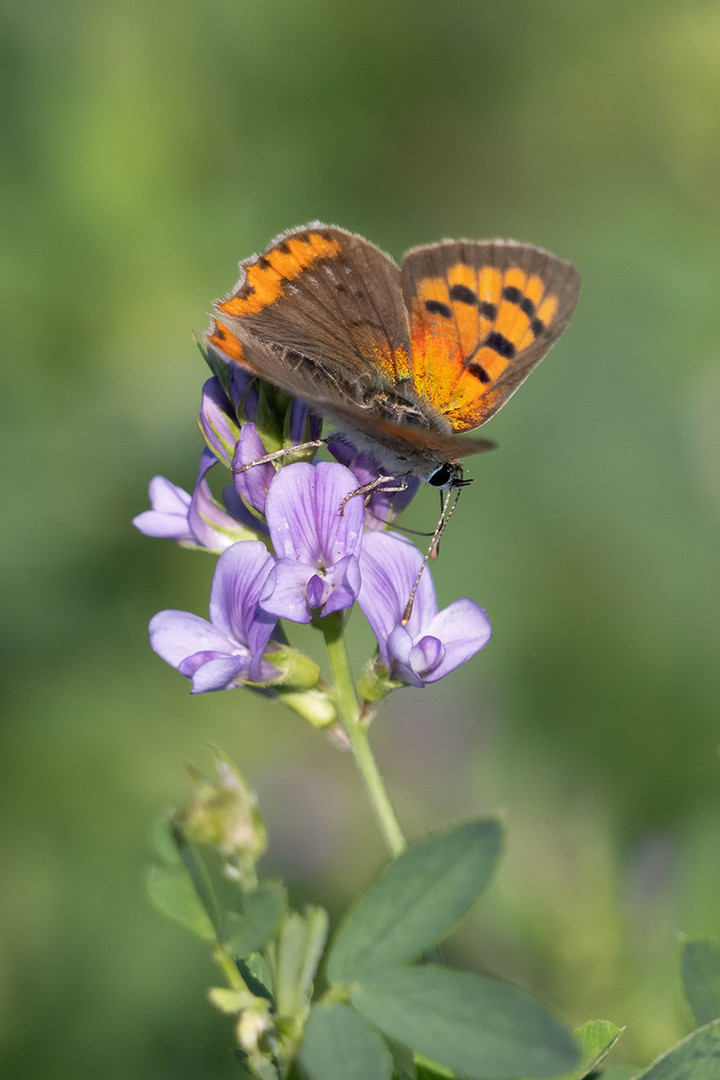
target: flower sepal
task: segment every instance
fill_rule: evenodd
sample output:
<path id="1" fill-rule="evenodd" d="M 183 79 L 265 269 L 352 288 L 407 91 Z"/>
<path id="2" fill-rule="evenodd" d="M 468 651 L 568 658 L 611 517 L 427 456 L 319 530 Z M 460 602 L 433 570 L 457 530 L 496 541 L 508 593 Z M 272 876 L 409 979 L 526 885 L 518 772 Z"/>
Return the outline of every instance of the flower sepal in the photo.
<path id="1" fill-rule="evenodd" d="M 265 654 L 265 658 L 271 662 L 279 671 L 279 675 L 268 683 L 259 684 L 265 686 L 269 685 L 276 688 L 282 686 L 288 689 L 304 690 L 316 687 L 320 677 L 320 668 L 310 657 L 298 650 L 286 645 L 282 645 L 273 651 Z"/>
<path id="2" fill-rule="evenodd" d="M 401 688 L 406 684 L 402 681 L 390 678 L 388 668 L 376 657 L 368 661 L 358 679 L 357 686 L 358 693 L 363 700 L 370 703 L 375 703 L 381 701 L 394 690 Z"/>
<path id="3" fill-rule="evenodd" d="M 313 460 L 316 448 L 312 447 L 302 450 L 290 450 L 294 446 L 316 440 L 319 436 L 322 423 L 317 416 L 309 412 L 305 404 L 289 396 L 282 391 L 268 383 L 259 382 L 257 386 L 258 395 L 255 422 L 257 432 L 268 454 L 284 448 L 287 452 L 278 463 L 284 466 L 299 461 L 309 462 Z"/>
<path id="4" fill-rule="evenodd" d="M 222 1013 L 226 1015 L 232 1015 L 237 1014 L 246 1009 L 253 1007 L 258 999 L 246 989 L 237 990 L 224 987 L 213 987 L 208 992 L 208 998 L 212 1005 Z"/>
<path id="5" fill-rule="evenodd" d="M 304 719 L 308 721 L 313 727 L 320 729 L 328 728 L 336 722 L 338 715 L 337 706 L 332 696 L 323 689 L 317 688 L 298 691 L 288 687 L 277 687 L 276 692 L 277 699 Z"/>
<path id="6" fill-rule="evenodd" d="M 284 436 L 289 420 L 293 405 L 293 399 L 282 391 L 268 383 L 260 382 L 258 386 L 258 397 L 257 414 L 255 422 L 258 434 L 268 454 L 282 448 L 285 444 Z M 286 459 L 282 458 L 282 463 L 286 464 Z"/>
<path id="7" fill-rule="evenodd" d="M 212 374 L 219 380 L 223 388 L 229 396 L 229 380 L 230 366 L 226 358 L 217 350 L 196 334 L 193 334 L 194 341 Z"/>

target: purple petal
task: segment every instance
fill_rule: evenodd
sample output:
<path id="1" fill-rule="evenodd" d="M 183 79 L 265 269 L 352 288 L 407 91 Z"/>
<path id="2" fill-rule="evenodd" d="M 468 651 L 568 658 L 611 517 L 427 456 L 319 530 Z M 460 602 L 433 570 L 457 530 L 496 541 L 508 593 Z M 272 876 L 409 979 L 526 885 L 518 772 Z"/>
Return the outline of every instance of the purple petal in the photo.
<path id="1" fill-rule="evenodd" d="M 242 537 L 244 530 L 241 524 L 224 509 L 213 497 L 206 476 L 210 469 L 217 464 L 217 459 L 209 448 L 205 448 L 202 455 L 198 474 L 188 514 L 188 523 L 192 532 L 192 538 L 195 543 L 212 551 L 222 552 Z"/>
<path id="2" fill-rule="evenodd" d="M 258 406 L 258 392 L 255 378 L 240 363 L 232 362 L 230 366 L 229 377 L 229 390 L 233 405 L 237 414 L 252 422 L 256 421 Z"/>
<path id="3" fill-rule="evenodd" d="M 400 512 L 407 507 L 419 488 L 419 479 L 412 477 L 405 481 L 406 486 L 404 490 L 395 492 L 380 490 L 371 496 L 366 505 L 365 528 L 381 529 Z M 380 470 L 372 456 L 366 452 L 359 452 L 350 444 L 335 439 L 328 442 L 328 448 L 338 461 L 350 469 L 357 481 L 357 487 L 373 482 L 380 474 Z M 387 486 L 392 487 L 395 481 L 390 481 Z"/>
<path id="4" fill-rule="evenodd" d="M 439 666 L 445 655 L 445 647 L 439 638 L 427 635 L 412 647 L 410 655 L 410 668 L 425 680 L 429 674 Z"/>
<path id="5" fill-rule="evenodd" d="M 190 541 L 194 539 L 187 520 L 191 497 L 185 490 L 173 484 L 163 476 L 156 476 L 150 481 L 149 494 L 152 510 L 145 511 L 133 518 L 133 525 L 146 536 L 170 539 L 180 541 Z"/>
<path id="6" fill-rule="evenodd" d="M 282 617 L 298 623 L 309 623 L 313 615 L 306 597 L 306 587 L 311 578 L 315 577 L 315 568 L 292 559 L 282 559 L 277 562 L 268 575 L 264 588 L 260 596 L 260 607 L 271 615 Z"/>
<path id="7" fill-rule="evenodd" d="M 309 441 L 313 441 L 319 438 L 322 425 L 322 419 L 308 409 L 304 403 L 296 399 L 292 403 L 290 412 L 289 431 L 290 440 L 294 445 Z"/>
<path id="8" fill-rule="evenodd" d="M 269 573 L 273 566 L 273 558 L 260 541 L 246 541 L 235 544 L 224 552 L 218 561 L 211 589 L 210 616 L 212 623 L 225 633 L 234 642 L 248 648 L 252 656 L 263 652 L 277 620 L 258 608 L 258 600 Z"/>
<path id="9" fill-rule="evenodd" d="M 367 528 L 376 529 L 381 529 L 407 507 L 419 489 L 420 481 L 415 477 L 411 477 L 404 480 L 405 486 L 403 490 L 393 492 L 381 489 L 371 496 L 366 506 L 366 512 L 365 523 Z M 393 484 L 388 484 L 389 489 Z"/>
<path id="10" fill-rule="evenodd" d="M 313 610 L 320 608 L 327 600 L 332 590 L 332 586 L 326 579 L 315 573 L 308 581 L 305 588 L 305 591 L 308 607 Z"/>
<path id="11" fill-rule="evenodd" d="M 294 559 L 320 569 L 327 569 L 348 555 L 357 555 L 361 544 L 364 510 L 362 497 L 351 499 L 345 506 L 341 517 L 339 510 L 344 498 L 356 490 L 357 484 L 353 474 L 340 464 L 325 462 L 314 465 L 300 462 L 284 467 L 277 472 L 270 486 L 266 506 L 266 514 L 273 544 L 278 557 Z"/>
<path id="12" fill-rule="evenodd" d="M 244 472 L 234 474 L 234 485 L 237 492 L 249 505 L 264 515 L 268 489 L 276 471 L 271 462 L 260 465 L 256 465 Z M 243 426 L 238 442 L 237 448 L 232 464 L 233 469 L 257 461 L 265 456 L 267 452 L 258 434 L 254 423 L 248 423 Z"/>
<path id="13" fill-rule="evenodd" d="M 213 376 L 203 386 L 199 419 L 201 428 L 209 447 L 218 459 L 229 465 L 232 459 L 239 434 L 239 426 L 230 411 L 232 407 L 218 378 Z"/>
<path id="14" fill-rule="evenodd" d="M 388 663 L 387 641 L 394 629 L 400 625 L 423 558 L 419 550 L 409 541 L 394 532 L 366 532 L 359 560 L 363 583 L 357 600 L 378 641 L 381 661 Z M 430 571 L 426 567 L 416 591 L 412 614 L 406 629 L 413 639 L 422 636 L 423 628 L 437 615 L 437 601 Z"/>
<path id="15" fill-rule="evenodd" d="M 212 650 L 203 650 L 186 657 L 178 666 L 178 671 L 188 678 L 192 678 L 198 669 L 212 660 L 221 659 L 227 659 L 228 655 L 227 650 L 220 652 Z"/>
<path id="16" fill-rule="evenodd" d="M 233 485 L 229 483 L 223 490 L 223 502 L 227 510 L 240 524 L 261 534 L 269 534 L 265 522 L 255 515 L 243 501 L 237 493 Z"/>
<path id="17" fill-rule="evenodd" d="M 236 647 L 223 632 L 204 619 L 188 612 L 175 610 L 165 610 L 154 616 L 149 625 L 150 644 L 154 651 L 175 668 L 179 668 L 184 660 L 199 653 L 228 654 Z"/>
<path id="18" fill-rule="evenodd" d="M 342 559 L 328 572 L 326 580 L 331 586 L 331 591 L 324 604 L 323 615 L 348 608 L 354 604 L 361 587 L 361 576 L 358 560 L 353 554 Z"/>
<path id="19" fill-rule="evenodd" d="M 249 656 L 234 655 L 211 659 L 197 669 L 192 679 L 192 693 L 198 693 L 218 691 L 232 688 L 238 680 L 248 679 L 249 675 Z"/>
<path id="20" fill-rule="evenodd" d="M 414 671 L 411 665 L 411 657 L 413 650 L 413 639 L 404 626 L 397 625 L 389 636 L 387 643 L 386 657 L 381 656 L 388 669 L 391 678 L 397 679 L 419 688 L 424 685 L 422 678 Z"/>
<path id="21" fill-rule="evenodd" d="M 455 601 L 436 615 L 425 627 L 426 634 L 441 640 L 444 646 L 445 654 L 434 669 L 423 676 L 425 682 L 435 682 L 466 661 L 486 645 L 491 638 L 491 626 L 486 613 L 480 605 L 466 597 Z"/>
<path id="22" fill-rule="evenodd" d="M 358 452 L 355 447 L 341 439 L 332 438 L 327 445 L 329 451 L 337 460 L 351 471 L 357 480 L 357 486 L 361 486 L 374 480 L 379 474 L 379 470 L 374 460 L 369 454 Z"/>
<path id="23" fill-rule="evenodd" d="M 151 505 L 154 511 L 169 514 L 186 514 L 190 503 L 190 495 L 183 489 L 173 484 L 163 476 L 156 476 L 149 483 L 149 494 Z"/>

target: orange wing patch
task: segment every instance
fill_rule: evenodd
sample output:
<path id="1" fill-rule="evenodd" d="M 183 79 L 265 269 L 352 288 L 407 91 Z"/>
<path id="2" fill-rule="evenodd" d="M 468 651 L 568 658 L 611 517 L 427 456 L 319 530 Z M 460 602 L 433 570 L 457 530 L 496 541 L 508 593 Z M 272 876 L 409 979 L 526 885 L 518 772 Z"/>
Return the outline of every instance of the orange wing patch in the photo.
<path id="1" fill-rule="evenodd" d="M 429 277 L 420 280 L 411 313 L 412 357 L 415 389 L 448 419 L 454 432 L 463 432 L 476 428 L 497 406 L 499 391 L 495 392 L 497 381 L 550 326 L 558 310 L 558 296 L 546 293 L 543 279 L 516 266 L 504 270 L 488 265 L 475 269 L 464 262 L 448 267 L 445 277 Z"/>
<path id="2" fill-rule="evenodd" d="M 338 241 L 330 237 L 325 237 L 318 233 L 311 232 L 298 237 L 289 237 L 255 261 L 245 266 L 245 279 L 236 294 L 218 306 L 218 310 L 235 317 L 255 315 L 279 298 L 284 282 L 293 280 L 319 259 L 339 254 L 340 248 Z"/>
<path id="3" fill-rule="evenodd" d="M 246 363 L 241 342 L 227 327 L 217 320 L 213 320 L 212 331 L 207 334 L 207 340 L 218 349 L 234 360 L 241 363 Z"/>
<path id="4" fill-rule="evenodd" d="M 410 317 L 413 378 L 415 388 L 442 411 L 442 403 L 450 399 L 463 369 L 463 353 L 459 326 L 454 317 L 448 281 L 442 277 L 421 279 Z M 466 338 L 470 329 L 468 323 L 462 323 Z"/>

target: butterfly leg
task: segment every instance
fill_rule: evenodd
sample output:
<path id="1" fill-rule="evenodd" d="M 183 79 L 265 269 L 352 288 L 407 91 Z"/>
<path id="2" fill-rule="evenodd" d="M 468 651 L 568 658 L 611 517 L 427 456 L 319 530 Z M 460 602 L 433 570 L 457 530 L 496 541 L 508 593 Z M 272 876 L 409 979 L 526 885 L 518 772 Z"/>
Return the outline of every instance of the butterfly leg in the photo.
<path id="1" fill-rule="evenodd" d="M 408 484 L 404 481 L 398 481 L 395 477 L 382 475 L 377 477 L 373 480 L 359 487 L 346 496 L 340 505 L 338 512 L 338 516 L 343 516 L 345 506 L 353 498 L 357 496 L 362 495 L 367 498 L 381 489 L 385 493 L 398 493 L 406 490 Z M 389 482 L 393 482 L 396 486 L 390 487 L 383 486 Z"/>
<path id="2" fill-rule="evenodd" d="M 242 473 L 255 466 L 265 464 L 303 450 L 320 447 L 326 444 L 327 439 L 319 439 L 282 448 L 276 451 L 267 454 L 255 460 L 238 467 L 232 469 L 233 476 Z"/>
<path id="3" fill-rule="evenodd" d="M 462 490 L 461 486 L 456 489 L 455 499 L 451 498 L 450 491 L 445 499 L 441 491 L 441 515 L 430 545 L 416 577 L 412 590 L 401 621 L 401 625 L 406 626 L 412 613 L 416 593 L 423 573 L 430 559 L 437 557 L 440 541 L 448 522 L 456 507 Z"/>

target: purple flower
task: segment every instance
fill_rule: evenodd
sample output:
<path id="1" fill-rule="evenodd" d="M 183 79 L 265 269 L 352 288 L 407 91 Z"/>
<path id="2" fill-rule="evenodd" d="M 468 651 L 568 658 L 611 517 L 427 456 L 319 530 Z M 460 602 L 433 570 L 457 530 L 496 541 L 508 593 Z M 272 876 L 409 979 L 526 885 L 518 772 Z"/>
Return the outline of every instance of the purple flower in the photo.
<path id="1" fill-rule="evenodd" d="M 244 502 L 264 516 L 268 489 L 276 471 L 272 463 L 257 464 L 243 472 L 235 472 L 233 477 L 235 490 Z M 266 450 L 254 423 L 246 423 L 241 430 L 232 464 L 233 470 L 259 460 L 266 455 Z"/>
<path id="2" fill-rule="evenodd" d="M 237 416 L 247 421 L 255 421 L 257 415 L 259 396 L 257 382 L 253 375 L 239 363 L 233 362 L 229 365 L 228 382 L 228 388 L 233 407 Z"/>
<path id="3" fill-rule="evenodd" d="M 419 687 L 438 680 L 467 660 L 487 644 L 491 635 L 490 623 L 483 608 L 470 599 L 458 599 L 439 612 L 433 581 L 429 569 L 425 569 L 416 592 L 411 616 L 406 626 L 402 625 L 403 614 L 422 561 L 422 554 L 412 543 L 394 533 L 373 531 L 365 535 L 360 561 L 362 585 L 358 601 L 378 641 L 379 659 L 386 667 L 391 678 Z"/>
<path id="4" fill-rule="evenodd" d="M 291 406 L 289 419 L 288 430 L 290 440 L 293 445 L 318 439 L 322 428 L 322 418 L 308 409 L 304 403 L 294 398 Z"/>
<path id="5" fill-rule="evenodd" d="M 258 598 L 273 565 L 273 559 L 262 542 L 248 541 L 234 544 L 219 557 L 213 580 L 210 602 L 210 622 L 185 611 L 168 610 L 158 613 L 150 622 L 150 643 L 155 652 L 191 680 L 193 693 L 229 689 L 244 681 L 267 682 L 277 677 L 279 671 L 263 656 L 277 619 L 258 608 Z"/>
<path id="6" fill-rule="evenodd" d="M 194 537 L 188 523 L 188 513 L 191 501 L 191 495 L 183 489 L 173 484 L 163 476 L 155 476 L 149 483 L 149 495 L 152 509 L 143 512 L 133 518 L 133 525 L 146 536 L 169 539 L 184 543 L 195 543 Z"/>
<path id="7" fill-rule="evenodd" d="M 229 467 L 232 461 L 240 429 L 234 410 L 218 378 L 214 376 L 203 384 L 200 413 L 198 422 L 206 443 L 217 459 Z"/>
<path id="8" fill-rule="evenodd" d="M 362 538 L 364 511 L 362 497 L 349 499 L 341 516 L 339 511 L 344 499 L 357 488 L 356 477 L 342 465 L 325 461 L 316 465 L 300 462 L 281 468 L 272 480 L 267 497 L 266 514 L 271 537 L 278 560 L 268 577 L 260 598 L 261 605 L 267 612 L 301 623 L 309 623 L 314 612 L 324 615 L 353 606 L 361 583 L 358 559 Z"/>
<path id="9" fill-rule="evenodd" d="M 202 455 L 198 474 L 192 496 L 163 477 L 156 477 L 151 481 L 149 489 L 152 509 L 136 516 L 132 523 L 145 535 L 175 540 L 185 546 L 195 546 L 219 553 L 238 541 L 254 538 L 258 531 L 264 531 L 264 526 L 238 500 L 229 506 L 230 512 L 214 499 L 206 478 L 210 469 L 218 462 L 211 449 L 206 448 Z"/>
<path id="10" fill-rule="evenodd" d="M 366 503 L 365 525 L 366 529 L 382 529 L 407 507 L 419 488 L 420 480 L 411 476 L 406 482 L 407 486 L 404 490 L 394 492 L 381 489 L 372 494 Z M 380 471 L 371 455 L 365 452 L 359 452 L 352 446 L 342 441 L 334 439 L 328 443 L 328 448 L 335 458 L 352 472 L 356 479 L 356 486 L 360 487 L 373 481 L 380 475 Z M 392 480 L 386 487 L 393 488 Z"/>

